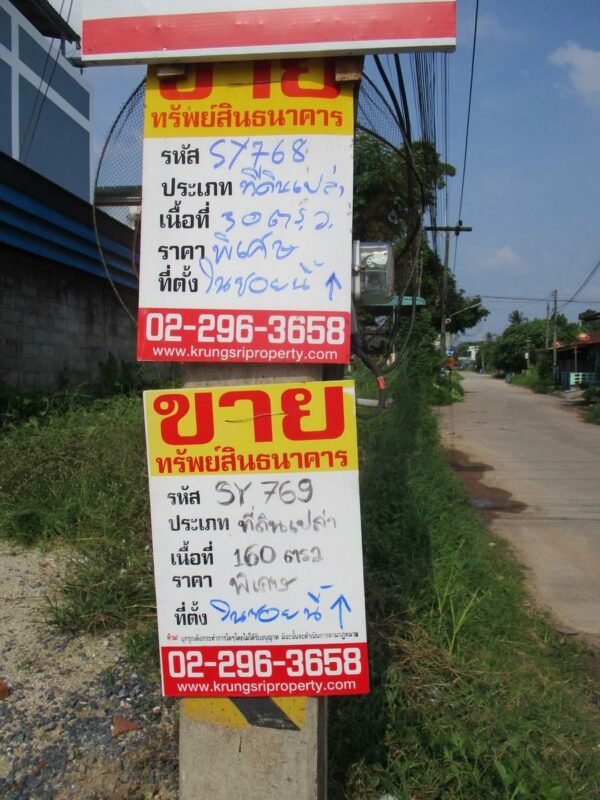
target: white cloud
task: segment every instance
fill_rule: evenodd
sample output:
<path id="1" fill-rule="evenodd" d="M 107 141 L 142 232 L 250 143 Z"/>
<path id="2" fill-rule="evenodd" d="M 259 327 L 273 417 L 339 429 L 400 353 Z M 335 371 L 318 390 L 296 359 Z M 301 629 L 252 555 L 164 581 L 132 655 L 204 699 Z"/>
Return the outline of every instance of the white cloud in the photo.
<path id="1" fill-rule="evenodd" d="M 484 269 L 495 270 L 501 269 L 504 270 L 523 270 L 526 266 L 525 260 L 509 245 L 503 245 L 502 247 L 489 249 L 479 257 L 479 262 Z"/>
<path id="2" fill-rule="evenodd" d="M 496 16 L 490 13 L 483 12 L 479 15 L 478 28 L 478 39 L 488 42 L 488 41 L 504 44 L 522 43 L 526 40 L 526 35 L 522 29 L 515 27 L 508 26 Z M 470 36 L 472 39 L 472 31 Z"/>
<path id="3" fill-rule="evenodd" d="M 567 66 L 570 80 L 577 93 L 587 102 L 600 106 L 600 52 L 585 48 L 574 42 L 567 42 L 564 46 L 560 47 L 549 56 L 549 61 L 553 64 L 560 67 Z"/>

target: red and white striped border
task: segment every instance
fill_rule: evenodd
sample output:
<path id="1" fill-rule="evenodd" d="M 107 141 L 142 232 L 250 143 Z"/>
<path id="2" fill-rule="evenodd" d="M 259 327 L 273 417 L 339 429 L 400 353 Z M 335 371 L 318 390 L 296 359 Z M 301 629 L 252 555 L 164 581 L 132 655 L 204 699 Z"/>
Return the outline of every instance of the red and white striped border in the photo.
<path id="1" fill-rule="evenodd" d="M 456 35 L 455 0 L 319 0 L 310 0 L 300 6 L 274 0 L 262 0 L 262 8 L 254 9 L 239 0 L 220 3 L 205 3 L 200 12 L 196 4 L 184 0 L 168 3 L 163 0 L 136 0 L 117 4 L 92 0 L 84 10 L 82 48 L 82 59 L 88 62 L 154 61 L 180 59 L 227 59 L 262 56 L 353 54 L 428 49 L 453 49 Z"/>

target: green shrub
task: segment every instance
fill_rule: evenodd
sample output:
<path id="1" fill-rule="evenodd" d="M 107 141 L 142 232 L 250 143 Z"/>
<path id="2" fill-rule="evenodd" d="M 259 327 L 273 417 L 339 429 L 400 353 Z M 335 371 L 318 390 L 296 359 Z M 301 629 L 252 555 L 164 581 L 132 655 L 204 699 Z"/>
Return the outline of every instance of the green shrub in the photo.
<path id="1" fill-rule="evenodd" d="M 587 387 L 583 393 L 583 397 L 586 402 L 590 404 L 595 404 L 600 403 L 600 386 Z"/>
<path id="2" fill-rule="evenodd" d="M 600 403 L 597 403 L 591 407 L 586 413 L 586 421 L 590 423 L 596 424 L 600 424 Z"/>
<path id="3" fill-rule="evenodd" d="M 550 393 L 555 388 L 551 377 L 545 374 L 541 374 L 536 366 L 532 366 L 526 371 L 512 376 L 512 383 L 516 385 L 525 387 L 530 389 L 536 393 L 545 394 Z"/>

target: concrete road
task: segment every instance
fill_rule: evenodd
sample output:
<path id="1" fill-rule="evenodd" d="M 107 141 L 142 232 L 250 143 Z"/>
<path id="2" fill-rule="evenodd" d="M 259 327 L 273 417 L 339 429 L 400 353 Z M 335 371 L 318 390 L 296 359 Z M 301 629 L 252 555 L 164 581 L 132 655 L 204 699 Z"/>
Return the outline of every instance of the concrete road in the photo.
<path id="1" fill-rule="evenodd" d="M 539 395 L 488 377 L 470 373 L 461 373 L 464 377 L 465 401 L 440 410 L 440 425 L 444 445 L 490 467 L 482 473 L 485 484 L 510 492 L 513 499 L 527 505 L 521 512 L 499 511 L 491 522 L 492 531 L 510 541 L 518 557 L 529 570 L 530 583 L 540 605 L 550 611 L 559 628 L 568 633 L 581 633 L 600 638 L 600 426 L 584 423 L 574 409 L 568 408 L 556 397 Z"/>

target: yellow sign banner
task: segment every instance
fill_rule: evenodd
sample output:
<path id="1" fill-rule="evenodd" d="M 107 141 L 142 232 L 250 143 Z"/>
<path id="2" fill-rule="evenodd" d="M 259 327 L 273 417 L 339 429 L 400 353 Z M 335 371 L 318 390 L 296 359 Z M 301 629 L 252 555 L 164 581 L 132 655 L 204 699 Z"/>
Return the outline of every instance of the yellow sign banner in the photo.
<path id="1" fill-rule="evenodd" d="M 208 475 L 265 472 L 271 473 L 358 470 L 358 460 L 356 438 L 354 381 L 332 381 L 310 383 L 214 387 L 180 390 L 153 390 L 144 393 L 149 467 L 150 476 Z"/>
<path id="2" fill-rule="evenodd" d="M 263 134 L 272 136 L 298 134 L 352 135 L 354 130 L 353 89 L 352 84 L 337 84 L 335 79 L 333 59 L 288 59 L 277 61 L 198 63 L 188 65 L 185 78 L 158 78 L 155 67 L 149 67 L 146 91 L 145 138 L 181 138 Z"/>

